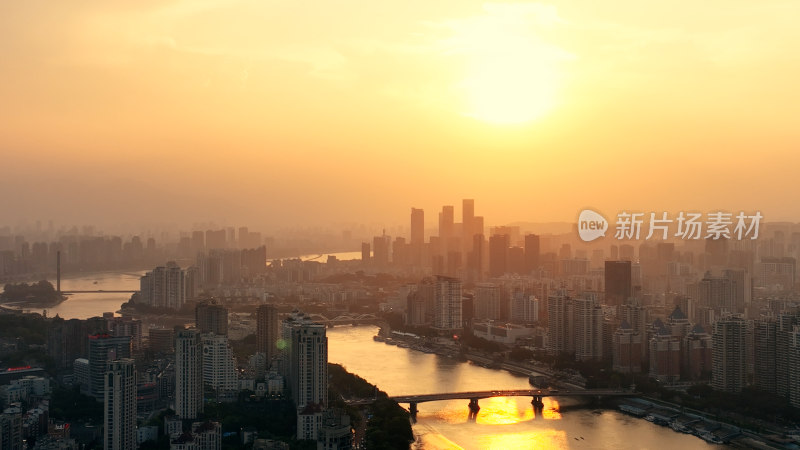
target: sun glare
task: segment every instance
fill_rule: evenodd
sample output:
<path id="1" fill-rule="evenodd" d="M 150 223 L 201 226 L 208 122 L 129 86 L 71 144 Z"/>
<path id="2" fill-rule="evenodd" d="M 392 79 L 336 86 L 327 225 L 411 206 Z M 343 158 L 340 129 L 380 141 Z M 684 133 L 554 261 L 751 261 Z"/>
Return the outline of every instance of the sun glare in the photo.
<path id="1" fill-rule="evenodd" d="M 465 75 L 459 85 L 464 97 L 465 109 L 464 114 L 486 122 L 502 124 L 518 124 L 532 121 L 546 114 L 556 106 L 560 79 L 559 64 L 570 56 L 562 50 L 541 40 L 534 31 L 537 25 L 553 26 L 554 17 L 549 17 L 545 20 L 528 10 L 526 15 L 515 11 L 500 11 L 488 10 L 486 15 L 453 24 L 454 36 L 448 42 L 451 52 L 466 58 Z"/>

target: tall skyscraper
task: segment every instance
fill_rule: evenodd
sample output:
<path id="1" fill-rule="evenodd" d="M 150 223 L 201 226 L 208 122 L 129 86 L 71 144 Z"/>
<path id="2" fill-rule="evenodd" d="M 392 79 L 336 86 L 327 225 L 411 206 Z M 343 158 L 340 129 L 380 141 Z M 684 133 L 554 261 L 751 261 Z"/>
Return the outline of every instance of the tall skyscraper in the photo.
<path id="1" fill-rule="evenodd" d="M 203 409 L 203 400 L 202 361 L 200 333 L 193 328 L 177 331 L 175 341 L 175 413 L 182 419 L 195 419 Z"/>
<path id="2" fill-rule="evenodd" d="M 575 337 L 573 332 L 573 303 L 571 299 L 563 295 L 551 295 L 548 299 L 547 307 L 548 313 L 548 339 L 547 344 L 549 354 L 573 353 L 575 350 Z"/>
<path id="3" fill-rule="evenodd" d="M 327 406 L 328 400 L 328 372 L 327 368 L 328 354 L 328 344 L 325 325 L 301 321 L 290 325 L 291 336 L 290 351 L 290 382 L 292 395 L 298 412 L 297 417 L 297 433 L 298 439 L 309 439 L 316 440 L 318 431 L 322 425 L 322 414 Z"/>
<path id="4" fill-rule="evenodd" d="M 472 237 L 476 232 L 474 225 L 474 199 L 462 199 L 462 241 L 466 243 L 471 243 Z"/>
<path id="5" fill-rule="evenodd" d="M 602 308 L 590 299 L 573 299 L 573 317 L 574 331 L 575 351 L 575 356 L 576 360 L 581 361 L 601 360 L 603 357 L 603 317 Z"/>
<path id="6" fill-rule="evenodd" d="M 527 234 L 524 241 L 525 265 L 526 272 L 529 273 L 539 267 L 540 249 L 540 240 L 538 235 L 534 234 Z"/>
<path id="7" fill-rule="evenodd" d="M 455 330 L 462 329 L 462 287 L 460 279 L 444 276 L 436 276 L 435 297 L 434 327 L 443 330 Z"/>
<path id="8" fill-rule="evenodd" d="M 444 254 L 447 251 L 446 246 L 449 238 L 453 237 L 454 225 L 454 206 L 443 206 L 442 211 L 439 216 L 439 236 L 442 240 L 445 246 Z"/>
<path id="9" fill-rule="evenodd" d="M 137 400 L 136 391 L 136 373 L 134 360 L 126 358 L 108 362 L 104 379 L 104 450 L 132 450 L 137 448 L 136 429 Z"/>
<path id="10" fill-rule="evenodd" d="M 490 277 L 499 277 L 507 272 L 507 267 L 509 243 L 509 235 L 502 234 L 504 235 L 494 235 L 489 238 L 489 264 L 488 271 Z"/>
<path id="11" fill-rule="evenodd" d="M 213 333 L 219 335 L 223 335 L 227 336 L 228 332 L 228 309 L 221 305 L 217 305 L 214 301 L 198 303 L 195 311 L 196 319 L 196 327 L 200 333 Z"/>
<path id="12" fill-rule="evenodd" d="M 104 388 L 105 384 L 103 379 L 106 372 L 108 362 L 124 358 L 130 358 L 131 354 L 131 336 L 126 336 L 116 337 L 106 334 L 98 334 L 89 336 L 89 343 L 88 347 L 89 357 L 89 374 L 90 380 L 89 391 L 90 395 L 99 400 L 104 397 Z"/>
<path id="13" fill-rule="evenodd" d="M 714 323 L 712 354 L 712 387 L 717 390 L 734 393 L 739 393 L 746 383 L 747 322 L 739 316 L 726 316 Z"/>
<path id="14" fill-rule="evenodd" d="M 410 242 L 412 246 L 420 246 L 425 243 L 424 234 L 424 209 L 411 208 L 411 231 Z"/>
<path id="15" fill-rule="evenodd" d="M 796 408 L 800 408 L 800 326 L 794 325 L 789 333 L 788 355 L 787 373 L 787 394 L 790 404 Z"/>
<path id="16" fill-rule="evenodd" d="M 753 326 L 754 364 L 754 384 L 759 389 L 768 392 L 777 393 L 776 374 L 776 351 L 777 345 L 776 334 L 778 329 L 778 325 L 776 321 L 769 319 L 754 320 Z"/>
<path id="17" fill-rule="evenodd" d="M 390 242 L 391 242 L 390 237 L 383 234 L 383 235 L 373 237 L 373 265 L 380 267 L 385 267 L 389 265 Z"/>
<path id="18" fill-rule="evenodd" d="M 630 261 L 605 261 L 605 305 L 615 306 L 625 304 L 632 295 L 632 270 Z"/>
<path id="19" fill-rule="evenodd" d="M 790 363 L 789 358 L 785 356 L 790 354 L 794 341 L 793 330 L 798 323 L 798 316 L 794 313 L 781 313 L 778 317 L 776 333 L 776 371 L 775 375 L 776 379 L 776 393 L 781 396 L 785 397 L 789 396 L 790 382 Z"/>
<path id="20" fill-rule="evenodd" d="M 256 325 L 257 347 L 257 351 L 264 354 L 266 364 L 265 371 L 269 369 L 270 364 L 272 360 L 277 354 L 277 344 L 279 333 L 279 326 L 277 309 L 272 305 L 260 305 L 257 310 Z"/>

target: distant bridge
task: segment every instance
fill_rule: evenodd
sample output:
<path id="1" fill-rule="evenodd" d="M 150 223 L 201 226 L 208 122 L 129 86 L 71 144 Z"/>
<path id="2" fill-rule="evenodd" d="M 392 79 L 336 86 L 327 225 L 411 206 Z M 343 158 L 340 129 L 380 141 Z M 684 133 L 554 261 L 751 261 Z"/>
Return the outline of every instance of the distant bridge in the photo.
<path id="1" fill-rule="evenodd" d="M 331 319 L 321 314 L 310 314 L 309 317 L 312 321 L 330 326 L 339 325 L 343 325 L 372 324 L 382 320 L 373 314 L 359 314 L 345 313 Z"/>
<path id="2" fill-rule="evenodd" d="M 96 294 L 113 293 L 133 293 L 140 292 L 137 290 L 73 290 L 69 291 L 61 291 L 61 294 L 91 294 L 98 293 Z"/>
<path id="3" fill-rule="evenodd" d="M 515 390 L 478 391 L 411 395 L 404 395 L 390 396 L 389 398 L 399 403 L 409 403 L 412 417 L 416 416 L 418 404 L 426 402 L 463 399 L 469 399 L 469 407 L 472 412 L 477 412 L 480 408 L 478 404 L 479 399 L 497 397 L 516 397 L 520 396 L 533 398 L 531 403 L 536 407 L 543 407 L 542 397 L 595 397 L 618 396 L 629 396 L 636 395 L 634 391 L 624 390 L 598 389 L 576 390 L 536 389 L 520 389 Z M 375 399 L 361 399 L 346 402 L 351 405 L 365 405 L 373 403 Z"/>

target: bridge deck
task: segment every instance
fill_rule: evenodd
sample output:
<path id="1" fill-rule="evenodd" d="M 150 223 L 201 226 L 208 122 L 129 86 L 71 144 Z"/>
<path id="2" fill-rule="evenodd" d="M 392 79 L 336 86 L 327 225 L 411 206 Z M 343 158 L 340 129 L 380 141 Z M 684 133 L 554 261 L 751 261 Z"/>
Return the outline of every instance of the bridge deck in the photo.
<path id="1" fill-rule="evenodd" d="M 134 290 L 69 290 L 67 291 L 62 289 L 61 294 L 77 294 L 100 293 L 135 293 L 140 291 Z"/>
<path id="2" fill-rule="evenodd" d="M 522 389 L 517 390 L 476 391 L 466 392 L 443 393 L 412 395 L 401 395 L 388 397 L 399 403 L 419 403 L 435 401 L 462 399 L 478 399 L 496 397 L 510 397 L 515 396 L 536 397 L 547 397 L 551 396 L 566 397 L 584 397 L 607 396 L 625 396 L 636 395 L 632 392 L 623 390 L 593 389 L 589 390 L 559 390 L 537 389 Z M 347 403 L 355 405 L 369 404 L 374 400 L 356 400 Z"/>

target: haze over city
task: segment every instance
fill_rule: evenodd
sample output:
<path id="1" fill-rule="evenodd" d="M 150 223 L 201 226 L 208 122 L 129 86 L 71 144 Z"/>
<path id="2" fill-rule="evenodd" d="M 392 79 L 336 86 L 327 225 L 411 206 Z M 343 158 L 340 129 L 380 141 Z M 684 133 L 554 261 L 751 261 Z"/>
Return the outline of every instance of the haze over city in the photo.
<path id="1" fill-rule="evenodd" d="M 392 225 L 405 224 L 410 206 L 432 211 L 456 198 L 474 198 L 495 225 L 515 221 L 574 222 L 578 211 L 587 206 L 612 215 L 621 210 L 760 210 L 769 221 L 799 219 L 800 206 L 785 203 L 798 162 L 798 90 L 793 88 L 800 66 L 790 43 L 798 42 L 798 3 L 733 1 L 649 3 L 617 1 L 591 5 L 581 2 L 338 2 L 166 1 L 106 2 L 4 2 L 0 9 L 0 141 L 3 166 L 1 207 L 5 224 L 46 220 L 111 228 L 161 225 L 188 228 L 195 223 L 246 224 L 259 229 L 353 222 Z"/>

